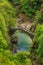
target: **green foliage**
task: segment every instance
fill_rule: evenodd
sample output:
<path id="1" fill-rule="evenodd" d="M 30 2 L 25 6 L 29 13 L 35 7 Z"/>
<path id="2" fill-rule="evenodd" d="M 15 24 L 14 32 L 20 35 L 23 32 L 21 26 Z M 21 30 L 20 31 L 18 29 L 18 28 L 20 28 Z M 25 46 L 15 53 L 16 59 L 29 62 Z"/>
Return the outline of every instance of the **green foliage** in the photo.
<path id="1" fill-rule="evenodd" d="M 9 1 L 12 1 L 12 0 L 0 0 L 0 65 L 32 65 L 31 60 L 29 59 L 30 53 L 29 52 L 19 52 L 14 55 L 12 55 L 10 50 L 8 50 L 8 44 L 10 42 L 10 38 L 8 34 L 8 30 L 9 30 L 9 28 L 14 27 L 16 26 L 16 18 L 15 17 L 16 17 L 17 11 L 15 8 L 13 8 Z M 13 0 L 14 4 L 17 6 L 17 5 L 20 5 L 21 9 L 20 11 L 26 14 L 28 16 L 32 18 L 32 17 L 35 17 L 36 23 L 37 21 L 41 23 L 43 22 L 43 15 L 41 10 L 43 8 L 43 3 L 42 2 L 43 2 L 43 0 L 25 0 L 25 1 L 24 0 Z M 43 61 L 43 24 L 38 24 L 38 26 L 36 27 L 36 30 L 35 30 L 35 36 L 34 39 L 36 41 L 37 44 L 35 44 L 38 45 L 38 49 L 35 49 L 35 51 L 37 52 L 38 56 L 40 56 L 41 60 Z M 16 5 L 16 4 L 18 4 Z M 7 49 L 7 50 L 6 50 Z"/>
<path id="2" fill-rule="evenodd" d="M 14 55 L 15 60 L 13 61 L 17 64 L 15 65 L 20 65 L 18 64 L 23 65 L 27 65 L 25 64 L 30 65 L 32 65 L 31 60 L 29 58 L 30 53 L 28 52 L 18 52 L 18 53 Z"/>
<path id="3" fill-rule="evenodd" d="M 26 14 L 27 15 L 30 17 L 33 17 L 34 16 L 36 11 L 40 8 L 41 4 L 41 0 L 25 0 L 25 3 L 24 2 L 24 0 L 21 1 L 25 4 L 23 4 L 22 7 L 23 5 L 22 9 Z M 39 5 L 39 3 L 40 3 L 40 4 Z"/>
<path id="4" fill-rule="evenodd" d="M 16 64 L 12 61 L 9 61 L 11 60 L 7 57 L 9 53 L 11 55 L 9 52 L 10 51 L 6 51 L 2 49 L 0 49 L 0 65 L 14 65 Z"/>
<path id="5" fill-rule="evenodd" d="M 10 2 L 9 2 L 6 0 L 1 0 L 0 3 L 0 12 L 3 16 L 8 27 L 9 26 L 15 26 L 16 24 L 16 23 L 15 19 L 14 19 L 17 12 L 16 13 L 16 9 L 15 9 L 11 6 Z"/>
<path id="6" fill-rule="evenodd" d="M 38 25 L 35 32 L 35 41 L 37 42 L 38 48 L 36 51 L 40 57 L 42 61 L 43 59 L 43 24 L 38 24 Z"/>
<path id="7" fill-rule="evenodd" d="M 40 11 L 36 11 L 36 16 L 34 17 L 38 20 L 41 16 L 41 12 Z"/>
<path id="8" fill-rule="evenodd" d="M 17 5 L 21 3 L 19 1 L 21 0 L 14 0 L 14 4 L 18 4 Z"/>
<path id="9" fill-rule="evenodd" d="M 16 22 L 15 18 L 17 11 L 16 13 L 16 9 L 14 9 L 8 0 L 0 0 L 0 29 L 2 33 L 4 38 L 6 39 L 8 43 L 10 43 L 10 39 L 7 31 L 8 31 L 9 27 L 13 27 L 16 26 Z"/>
<path id="10" fill-rule="evenodd" d="M 8 42 L 9 38 L 6 25 L 4 17 L 3 18 L 2 14 L 0 14 L 0 29 L 2 33 L 4 38 L 5 38 Z"/>
<path id="11" fill-rule="evenodd" d="M 0 64 L 7 65 L 28 65 L 26 64 L 31 65 L 32 65 L 31 60 L 28 58 L 30 53 L 28 52 L 22 53 L 24 52 L 20 52 L 14 55 L 13 56 L 9 50 L 6 50 L 0 49 Z"/>
<path id="12" fill-rule="evenodd" d="M 41 57 L 43 57 L 43 35 L 40 36 L 38 42 L 39 40 L 38 52 Z"/>
<path id="13" fill-rule="evenodd" d="M 40 11 L 36 11 L 35 19 L 38 21 L 36 22 L 43 23 L 43 13 Z"/>
<path id="14" fill-rule="evenodd" d="M 43 24 L 38 24 L 35 31 L 35 38 L 38 43 L 38 40 L 41 34 L 42 36 L 43 34 Z"/>
<path id="15" fill-rule="evenodd" d="M 5 20 L 2 15 L 1 13 L 0 16 L 0 30 L 2 31 L 4 38 L 5 36 L 5 35 L 7 31 L 6 27 Z"/>
<path id="16" fill-rule="evenodd" d="M 8 31 L 8 27 L 11 27 L 16 25 L 16 22 L 14 18 L 16 14 L 16 11 L 11 5 L 8 1 L 9 0 L 0 0 L 0 49 L 4 49 L 2 53 L 0 50 L 0 65 L 15 65 L 13 61 L 10 61 L 9 57 L 10 59 L 12 55 L 10 54 L 8 50 L 6 51 L 4 50 L 8 48 L 8 44 L 9 40 L 10 39 L 7 31 Z"/>
<path id="17" fill-rule="evenodd" d="M 0 48 L 6 49 L 8 45 L 6 40 L 4 38 L 0 30 Z"/>
<path id="18" fill-rule="evenodd" d="M 43 1 L 41 0 L 24 0 L 26 1 L 22 0 L 14 0 L 14 4 L 19 4 L 21 7 L 21 11 L 25 13 L 26 15 L 30 17 L 34 17 L 35 16 L 37 11 L 41 8 L 42 5 L 41 5 Z"/>
<path id="19" fill-rule="evenodd" d="M 43 62 L 43 35 L 40 36 L 38 41 L 39 41 L 38 49 L 37 50 L 38 56 L 39 56 L 41 60 L 40 60 L 42 64 Z"/>

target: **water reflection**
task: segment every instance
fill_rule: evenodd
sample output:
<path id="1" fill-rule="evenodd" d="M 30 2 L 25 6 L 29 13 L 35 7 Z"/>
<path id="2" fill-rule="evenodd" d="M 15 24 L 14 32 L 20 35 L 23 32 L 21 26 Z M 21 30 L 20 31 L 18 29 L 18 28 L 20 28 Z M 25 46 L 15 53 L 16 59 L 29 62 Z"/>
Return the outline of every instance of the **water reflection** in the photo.
<path id="1" fill-rule="evenodd" d="M 29 50 L 32 45 L 32 41 L 30 37 L 26 34 L 21 32 L 19 32 L 17 33 L 18 37 L 18 41 L 17 50 L 20 51 L 25 51 Z"/>

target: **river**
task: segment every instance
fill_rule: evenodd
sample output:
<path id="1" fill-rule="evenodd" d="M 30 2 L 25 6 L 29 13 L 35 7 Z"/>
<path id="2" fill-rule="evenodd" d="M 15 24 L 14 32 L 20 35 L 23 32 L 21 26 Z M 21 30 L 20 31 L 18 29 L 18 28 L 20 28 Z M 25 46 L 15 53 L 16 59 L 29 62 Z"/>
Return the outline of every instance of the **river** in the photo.
<path id="1" fill-rule="evenodd" d="M 17 33 L 18 38 L 18 42 L 17 49 L 19 51 L 26 51 L 30 50 L 30 49 L 32 45 L 32 40 L 28 35 L 28 34 L 20 32 Z"/>

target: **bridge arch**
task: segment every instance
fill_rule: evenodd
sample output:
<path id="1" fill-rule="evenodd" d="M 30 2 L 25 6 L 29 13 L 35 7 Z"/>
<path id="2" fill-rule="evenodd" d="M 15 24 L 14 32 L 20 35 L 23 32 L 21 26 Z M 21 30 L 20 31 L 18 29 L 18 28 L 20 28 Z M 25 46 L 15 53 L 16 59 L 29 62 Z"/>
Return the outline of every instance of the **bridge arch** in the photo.
<path id="1" fill-rule="evenodd" d="M 32 38 L 33 40 L 34 34 L 30 31 L 28 31 L 22 28 L 17 27 L 13 27 L 9 29 L 9 33 L 11 37 L 14 33 L 15 32 L 18 30 L 19 30 L 29 35 L 31 39 Z"/>
<path id="2" fill-rule="evenodd" d="M 33 40 L 34 34 L 31 32 L 19 27 L 13 27 L 8 30 L 10 31 L 8 31 L 11 38 L 11 40 L 10 40 L 12 45 L 14 46 L 12 50 L 12 54 L 16 53 L 17 51 L 17 40 L 18 42 L 17 38 L 15 38 L 16 37 L 12 38 L 14 37 L 12 36 L 14 33 L 15 32 L 18 30 L 19 30 L 27 34 L 28 34 L 28 35 L 31 39 L 32 40 Z M 17 39 L 15 41 L 14 38 Z"/>

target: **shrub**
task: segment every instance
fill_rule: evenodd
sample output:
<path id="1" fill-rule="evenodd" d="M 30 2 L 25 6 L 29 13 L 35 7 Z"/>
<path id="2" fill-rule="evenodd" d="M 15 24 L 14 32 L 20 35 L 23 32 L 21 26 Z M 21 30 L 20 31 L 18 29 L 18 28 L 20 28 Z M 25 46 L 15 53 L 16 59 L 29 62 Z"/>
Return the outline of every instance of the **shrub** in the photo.
<path id="1" fill-rule="evenodd" d="M 4 37 L 7 41 L 9 44 L 10 42 L 10 38 L 8 34 L 9 27 L 10 28 L 16 26 L 16 22 L 15 18 L 16 14 L 16 9 L 13 8 L 8 0 L 0 0 L 0 29 Z"/>
<path id="2" fill-rule="evenodd" d="M 35 32 L 35 40 L 38 46 L 38 48 L 36 50 L 37 54 L 38 52 L 38 57 L 39 55 L 42 62 L 43 60 L 43 24 L 38 24 L 38 25 Z"/>
<path id="3" fill-rule="evenodd" d="M 20 64 L 20 65 L 24 65 L 29 64 L 27 65 L 32 65 L 31 60 L 29 58 L 30 53 L 28 52 L 18 52 L 18 53 L 14 55 L 14 59 L 15 57 L 14 62 L 17 64 L 15 65 L 19 65 Z M 19 63 L 19 64 L 18 64 L 18 63 Z"/>
<path id="4" fill-rule="evenodd" d="M 6 49 L 8 46 L 7 42 L 4 38 L 0 30 L 0 48 Z"/>
<path id="5" fill-rule="evenodd" d="M 39 40 L 39 44 L 37 52 L 41 58 L 42 61 L 43 59 L 43 35 L 40 36 L 38 42 Z"/>
<path id="6" fill-rule="evenodd" d="M 0 3 L 0 12 L 4 18 L 6 23 L 8 27 L 11 26 L 15 26 L 16 24 L 16 22 L 14 18 L 15 18 L 17 11 L 16 13 L 16 9 L 15 9 L 11 6 L 10 2 L 7 1 L 9 0 L 1 0 Z"/>
<path id="7" fill-rule="evenodd" d="M 10 61 L 10 60 L 7 56 L 6 54 L 8 54 L 9 52 L 7 50 L 7 53 L 6 52 L 5 50 L 1 49 L 0 50 L 0 65 L 14 65 L 16 64 L 12 61 Z M 11 55 L 12 54 L 10 54 L 10 55 Z"/>
<path id="8" fill-rule="evenodd" d="M 40 6 L 41 8 L 41 0 L 24 0 L 26 1 L 22 0 L 20 1 L 21 3 L 22 9 L 21 7 L 22 12 L 24 12 L 27 16 L 32 17 L 34 16 L 36 11 L 39 10 Z"/>
<path id="9" fill-rule="evenodd" d="M 41 34 L 42 36 L 43 34 L 43 24 L 38 24 L 35 31 L 35 38 L 37 43 L 38 41 L 38 40 Z"/>
<path id="10" fill-rule="evenodd" d="M 0 14 L 0 29 L 2 33 L 4 38 L 5 38 L 8 42 L 9 38 L 6 25 L 4 17 L 3 18 L 2 14 Z"/>

